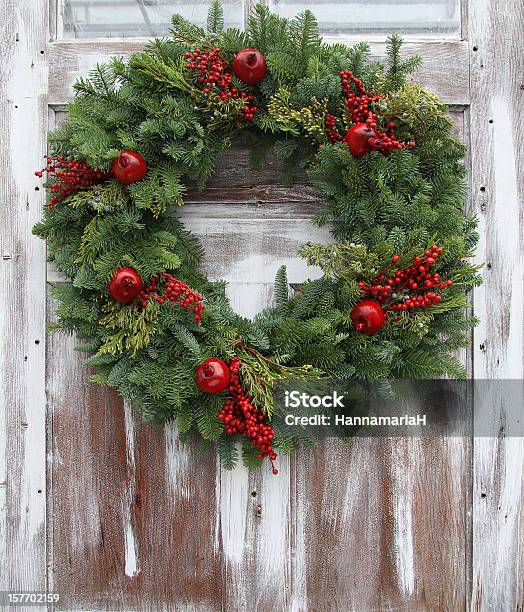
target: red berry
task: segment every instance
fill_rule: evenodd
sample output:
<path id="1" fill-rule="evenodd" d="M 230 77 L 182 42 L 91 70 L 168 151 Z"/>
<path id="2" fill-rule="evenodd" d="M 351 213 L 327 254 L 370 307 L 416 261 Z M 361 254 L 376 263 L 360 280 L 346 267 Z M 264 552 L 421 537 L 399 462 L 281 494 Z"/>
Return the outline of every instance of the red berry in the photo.
<path id="1" fill-rule="evenodd" d="M 372 138 L 376 136 L 374 130 L 364 123 L 358 123 L 349 130 L 346 135 L 345 140 L 353 157 L 360 158 L 371 152 L 371 147 L 369 141 Z"/>
<path id="2" fill-rule="evenodd" d="M 127 185 L 137 182 L 143 179 L 147 172 L 147 164 L 143 157 L 137 152 L 130 150 L 123 150 L 114 160 L 112 166 L 112 172 L 116 179 L 122 184 Z"/>
<path id="3" fill-rule="evenodd" d="M 56 181 L 49 188 L 52 194 L 59 194 L 52 197 L 49 204 L 49 208 L 53 208 L 55 204 L 62 201 L 69 196 L 79 191 L 83 188 L 93 185 L 105 179 L 106 175 L 101 171 L 89 167 L 85 161 L 71 160 L 66 160 L 62 157 L 46 157 L 47 167 L 36 173 L 37 176 L 42 177 L 44 172 L 48 173 L 48 178 L 52 178 Z"/>
<path id="4" fill-rule="evenodd" d="M 248 86 L 254 86 L 261 82 L 267 73 L 267 67 L 265 57 L 259 50 L 250 48 L 239 51 L 236 55 L 233 61 L 233 71 L 236 76 Z"/>
<path id="5" fill-rule="evenodd" d="M 226 402 L 224 407 L 217 416 L 223 421 L 225 432 L 231 434 L 241 434 L 247 436 L 258 451 L 256 455 L 260 460 L 268 456 L 274 469 L 276 469 L 273 463 L 277 456 L 271 445 L 274 433 L 270 424 L 264 424 L 265 416 L 262 410 L 252 404 L 252 398 L 246 395 L 240 383 L 239 377 L 240 361 L 235 357 L 227 363 L 230 372 L 229 389 L 230 397 Z"/>
<path id="6" fill-rule="evenodd" d="M 372 138 L 368 138 L 369 150 L 361 154 L 357 153 L 354 157 L 361 157 L 371 150 L 379 151 L 386 155 L 390 154 L 392 150 L 416 146 L 414 141 L 400 142 L 393 131 L 395 125 L 392 121 L 387 123 L 388 133 L 381 131 L 377 125 L 377 114 L 371 110 L 371 105 L 383 97 L 383 95 L 373 95 L 366 91 L 361 80 L 355 77 L 351 71 L 345 69 L 339 73 L 345 98 L 345 104 L 351 121 L 356 125 L 361 124 L 366 125 L 375 132 Z M 326 116 L 326 133 L 331 142 L 337 142 L 343 139 L 336 131 L 334 121 L 329 123 Z"/>
<path id="7" fill-rule="evenodd" d="M 139 296 L 142 291 L 143 284 L 141 278 L 133 268 L 120 268 L 116 270 L 112 279 L 108 285 L 108 290 L 111 296 L 116 300 L 123 303 L 127 303 L 130 302 Z"/>
<path id="8" fill-rule="evenodd" d="M 213 394 L 221 392 L 229 386 L 230 376 L 230 371 L 225 362 L 217 358 L 209 358 L 200 364 L 196 370 L 196 385 L 204 392 Z"/>
<path id="9" fill-rule="evenodd" d="M 382 307 L 377 301 L 369 300 L 364 300 L 355 305 L 350 314 L 351 321 L 354 328 L 360 333 L 366 335 L 371 335 L 379 331 L 385 325 L 385 313 Z"/>

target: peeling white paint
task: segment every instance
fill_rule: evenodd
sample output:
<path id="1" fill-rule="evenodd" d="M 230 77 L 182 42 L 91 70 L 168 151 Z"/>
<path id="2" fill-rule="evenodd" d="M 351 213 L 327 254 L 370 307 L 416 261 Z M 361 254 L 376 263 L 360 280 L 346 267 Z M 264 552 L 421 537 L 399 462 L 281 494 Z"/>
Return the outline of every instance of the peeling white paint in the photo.
<path id="1" fill-rule="evenodd" d="M 124 511 L 125 547 L 125 574 L 129 577 L 135 577 L 139 572 L 137 565 L 135 536 L 132 527 L 128 510 L 126 518 L 126 514 Z"/>
<path id="2" fill-rule="evenodd" d="M 257 607 L 249 599 L 249 586 L 252 582 L 251 572 L 247 569 L 249 562 L 255 557 L 251 542 L 255 534 L 249 530 L 251 526 L 248 519 L 250 490 L 249 483 L 249 472 L 243 465 L 238 465 L 234 470 L 228 471 L 221 468 L 217 459 L 216 485 L 215 498 L 217 502 L 217 537 L 214 548 L 222 553 L 226 570 L 230 576 L 227 587 L 228 601 L 231 608 L 237 610 L 246 610 Z"/>
<path id="3" fill-rule="evenodd" d="M 125 574 L 129 577 L 135 577 L 139 572 L 137 560 L 136 541 L 131 518 L 131 509 L 136 493 L 136 476 L 135 453 L 135 427 L 133 409 L 131 403 L 127 401 L 124 404 L 124 419 L 125 425 L 126 447 L 127 479 L 126 488 L 123 497 L 123 509 L 122 513 L 124 536 L 124 542 Z"/>
<path id="4" fill-rule="evenodd" d="M 290 515 L 289 466 L 289 456 L 278 455 L 277 461 L 279 473 L 274 476 L 267 461 L 262 467 L 260 494 L 257 499 L 261 509 L 258 523 L 257 546 L 256 556 L 257 560 L 257 572 L 255 579 L 257 586 L 257 590 L 262 598 L 261 607 L 266 597 L 267 589 L 272 589 L 277 602 L 285 602 L 287 598 L 287 587 L 291 579 L 291 570 L 289 554 L 291 519 Z"/>
<path id="5" fill-rule="evenodd" d="M 189 462 L 195 460 L 194 456 L 186 445 L 180 442 L 178 431 L 174 424 L 169 424 L 164 427 L 165 451 L 165 471 L 166 493 L 175 505 L 177 499 L 188 499 L 190 494 L 187 477 Z"/>
<path id="6" fill-rule="evenodd" d="M 522 92 L 518 88 L 524 67 L 523 58 L 516 41 L 521 38 L 522 4 L 516 0 L 508 0 L 497 4 L 486 0 L 469 3 L 468 36 L 479 47 L 479 59 L 471 64 L 472 104 L 470 110 L 472 142 L 471 173 L 474 201 L 477 205 L 480 239 L 476 261 L 490 263 L 492 268 L 483 270 L 485 284 L 474 291 L 474 312 L 482 321 L 474 334 L 473 357 L 475 378 L 522 379 L 524 375 L 523 347 L 524 341 L 524 256 L 523 199 L 521 170 L 524 158 L 522 142 Z M 522 510 L 524 439 L 502 437 L 497 429 L 506 417 L 503 402 L 495 398 L 481 402 L 484 413 L 475 416 L 493 424 L 493 436 L 474 438 L 474 457 L 472 515 L 473 545 L 472 610 L 498 610 L 515 609 L 524 604 L 522 581 L 522 532 L 524 516 Z M 475 195 L 481 185 L 486 189 L 480 197 Z"/>
<path id="7" fill-rule="evenodd" d="M 71 508 L 70 517 L 71 530 L 70 537 L 71 548 L 74 553 L 81 555 L 86 547 L 95 547 L 99 544 L 101 519 L 95 480 L 84 478 L 85 473 L 94 474 L 93 458 L 89 452 L 90 447 L 86 438 L 82 438 L 77 441 L 55 439 L 52 459 L 54 466 L 60 465 L 65 469 L 72 479 L 83 483 L 82 488 L 73 488 L 74 495 L 69 499 Z M 61 360 L 60 367 L 53 370 L 52 374 L 48 378 L 48 393 L 53 406 L 59 406 L 63 398 L 75 396 L 82 399 L 85 392 L 84 378 L 79 378 L 80 361 L 84 358 L 74 349 L 78 342 L 73 336 L 57 335 L 51 338 L 51 343 L 60 343 L 60 352 Z M 62 445 L 66 445 L 65 454 L 69 456 L 67 445 L 74 444 L 79 460 L 65 467 L 62 456 Z M 87 416 L 83 411 L 75 416 L 81 429 L 87 426 L 87 420 L 82 420 Z M 70 407 L 71 411 L 75 411 L 77 407 Z M 61 414 L 66 418 L 71 415 Z"/>
<path id="8" fill-rule="evenodd" d="M 247 283 L 228 282 L 226 289 L 226 294 L 234 311 L 243 316 L 249 318 L 254 318 L 260 310 L 260 304 L 263 303 L 269 305 L 273 303 L 274 287 L 273 283 L 260 284 L 255 282 L 251 283 Z"/>
<path id="9" fill-rule="evenodd" d="M 296 256 L 299 247 L 309 241 L 329 243 L 332 239 L 327 228 L 320 228 L 313 226 L 310 219 L 303 218 L 289 219 L 224 219 L 221 223 L 215 218 L 200 218 L 193 215 L 185 215 L 183 209 L 179 215 L 187 228 L 202 238 L 206 256 L 204 260 L 204 269 L 212 279 L 221 279 L 238 283 L 273 283 L 278 269 L 281 265 L 286 265 L 289 282 L 302 282 L 308 278 L 319 278 L 322 271 L 317 267 L 308 267 L 304 260 Z M 259 303 L 259 309 L 265 308 L 266 304 Z M 231 235 L 235 237 L 236 243 L 231 242 Z M 227 249 L 223 248 L 227 242 Z"/>
<path id="10" fill-rule="evenodd" d="M 519 525 L 521 518 L 521 507 L 522 485 L 524 481 L 523 461 L 524 451 L 524 438 L 511 437 L 503 440 L 505 459 L 504 471 L 501 477 L 497 526 L 498 537 L 497 541 L 496 560 L 493 571 L 496 576 L 496 584 L 504 585 L 504 578 L 503 569 L 508 557 L 519 563 L 519 548 L 522 544 L 522 540 L 514 536 L 520 532 Z M 516 576 L 520 575 L 517 569 Z"/>
<path id="11" fill-rule="evenodd" d="M 1 254 L 11 256 L 0 262 L 4 290 L 0 305 L 0 384 L 3 388 L 0 397 L 0 589 L 42 590 L 46 583 L 45 554 L 46 504 L 45 363 L 45 248 L 31 233 L 32 225 L 39 220 L 43 194 L 34 191 L 30 179 L 44 152 L 46 112 L 44 108 L 47 85 L 46 60 L 42 57 L 37 70 L 31 68 L 37 45 L 45 44 L 46 37 L 42 28 L 34 26 L 45 21 L 45 2 L 32 3 L 1 3 L 0 8 L 0 22 L 2 26 L 0 97 L 1 116 L 0 153 L 0 191 L 2 198 L 0 233 Z M 14 32 L 20 32 L 19 41 L 15 44 Z"/>
<path id="12" fill-rule="evenodd" d="M 216 492 L 215 497 L 218 503 L 217 516 L 220 520 L 219 527 L 222 549 L 225 558 L 229 563 L 234 564 L 241 568 L 245 552 L 246 532 L 246 523 L 249 494 L 249 472 L 243 465 L 237 465 L 234 470 L 228 471 L 217 465 L 216 486 Z"/>
<path id="13" fill-rule="evenodd" d="M 498 272 L 496 283 L 502 285 L 506 296 L 510 298 L 509 303 L 504 306 L 509 312 L 509 332 L 505 349 L 500 355 L 501 363 L 497 372 L 498 377 L 511 379 L 522 378 L 522 352 L 524 344 L 524 267 L 522 261 L 522 243 L 523 229 L 521 225 L 522 213 L 518 193 L 514 126 L 513 126 L 507 99 L 497 94 L 491 101 L 491 112 L 493 120 L 494 174 L 494 182 L 497 225 L 495 229 L 496 235 L 496 250 L 492 255 L 496 260 L 494 264 Z M 489 300 L 496 302 L 501 296 L 497 291 Z M 500 304 L 496 303 L 493 310 Z"/>
<path id="14" fill-rule="evenodd" d="M 412 494 L 412 470 L 406 462 L 416 449 L 412 447 L 412 440 L 399 438 L 392 441 L 391 476 L 391 495 L 393 506 L 394 536 L 394 550 L 395 566 L 401 592 L 406 596 L 413 595 L 415 587 L 415 572 L 412 521 L 413 503 Z"/>
<path id="15" fill-rule="evenodd" d="M 22 489 L 19 493 L 20 522 L 29 543 L 43 527 L 45 518 L 45 474 L 45 438 L 42 434 L 45 429 L 45 324 L 45 299 L 35 303 L 34 297 L 44 292 L 45 265 L 38 258 L 43 254 L 40 245 L 34 243 L 34 238 L 28 238 L 26 255 L 31 271 L 26 277 L 23 287 L 24 294 L 22 298 L 26 304 L 34 304 L 28 312 L 25 322 L 25 339 L 28 362 L 20 361 L 16 366 L 25 381 L 21 397 L 25 405 L 21 417 L 27 425 L 22 427 L 24 451 L 24 473 Z M 31 204 L 38 210 L 40 198 L 30 197 L 26 177 L 35 171 L 30 167 L 36 157 L 27 153 L 40 150 L 42 135 L 25 119 L 38 108 L 39 101 L 32 97 L 18 100 L 19 94 L 17 98 L 20 114 L 12 113 L 13 121 L 10 132 L 9 148 L 13 159 L 19 160 L 9 168 L 17 185 L 25 187 L 20 194 L 24 199 L 28 198 Z M 19 62 L 28 61 L 28 56 L 17 55 Z M 22 390 L 19 382 L 17 387 Z M 8 332 L 6 339 L 11 336 Z"/>
<path id="16" fill-rule="evenodd" d="M 309 607 L 307 599 L 308 567 L 308 552 L 306 542 L 306 535 L 307 531 L 306 518 L 308 514 L 307 500 L 309 499 L 309 492 L 304 490 L 299 486 L 295 493 L 295 498 L 294 525 L 293 524 L 293 517 L 290 517 L 291 527 L 293 530 L 294 548 L 291 561 L 292 574 L 290 577 L 290 581 L 292 589 L 291 598 L 291 612 L 307 612 Z M 304 459 L 302 458 L 297 458 L 298 462 Z M 293 478 L 293 474 L 290 474 L 290 478 Z M 298 482 L 302 482 L 299 477 Z M 292 459 L 291 463 L 296 460 Z"/>

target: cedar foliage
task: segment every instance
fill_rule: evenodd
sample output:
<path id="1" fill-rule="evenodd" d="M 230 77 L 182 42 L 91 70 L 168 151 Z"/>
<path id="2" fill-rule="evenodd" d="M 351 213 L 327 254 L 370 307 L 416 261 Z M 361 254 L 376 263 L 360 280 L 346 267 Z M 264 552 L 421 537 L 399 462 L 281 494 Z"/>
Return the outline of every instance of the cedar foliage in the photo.
<path id="1" fill-rule="evenodd" d="M 308 10 L 289 22 L 258 5 L 250 18 L 247 32 L 223 28 L 223 10 L 216 0 L 210 6 L 207 32 L 174 15 L 171 39 L 154 40 L 127 62 L 119 58 L 98 66 L 76 84 L 76 98 L 69 104 L 67 124 L 49 136 L 52 153 L 85 160 L 90 165 L 107 171 L 121 148 L 137 149 L 146 159 L 150 170 L 144 180 L 127 188 L 112 179 L 71 196 L 53 209 L 48 208 L 34 232 L 48 241 L 49 260 L 72 281 L 53 289 L 59 303 L 55 328 L 78 334 L 97 382 L 114 388 L 133 403 L 144 419 L 160 424 L 175 419 L 183 435 L 195 434 L 215 443 L 224 466 L 231 469 L 240 457 L 231 437 L 225 436 L 217 416 L 225 397 L 206 396 L 195 387 L 194 368 L 205 358 L 243 356 L 242 377 L 258 405 L 270 414 L 273 407 L 271 384 L 280 379 L 331 376 L 343 379 L 464 377 L 464 368 L 452 354 L 467 344 L 473 319 L 465 314 L 466 291 L 478 282 L 477 270 L 467 262 L 476 243 L 475 220 L 465 214 L 464 147 L 451 136 L 452 123 L 442 102 L 405 78 L 420 62 L 419 58 L 402 59 L 400 38 L 389 39 L 387 66 L 369 62 L 367 45 L 323 44 L 314 15 Z M 265 151 L 271 145 L 290 169 L 305 165 L 326 203 L 315 222 L 330 225 L 335 242 L 331 246 L 305 245 L 300 254 L 325 272 L 322 279 L 305 283 L 298 292 L 290 294 L 284 267 L 276 274 L 276 304 L 250 321 L 234 313 L 226 299 L 223 283 L 210 283 L 199 270 L 202 254 L 200 242 L 175 218 L 188 182 L 202 187 L 213 172 L 216 158 L 242 131 L 251 133 Z M 436 271 L 455 282 L 441 303 L 421 311 L 402 313 L 372 337 L 354 332 L 347 313 L 360 300 L 359 280 L 369 281 L 398 252 L 407 262 L 434 242 L 445 249 Z M 223 109 L 226 120 L 216 120 L 216 109 L 200 91 L 185 66 L 183 54 L 196 48 L 220 47 L 229 62 L 241 47 L 257 47 L 267 56 L 268 74 L 256 91 L 258 111 L 249 126 L 238 122 L 235 108 Z M 385 156 L 376 152 L 355 160 L 344 143 L 332 144 L 324 137 L 324 113 L 343 113 L 339 70 L 351 68 L 370 90 L 385 93 L 378 112 L 386 120 L 394 120 L 402 137 L 416 139 L 417 147 Z M 142 310 L 135 304 L 114 304 L 107 293 L 107 283 L 117 266 L 133 266 L 144 279 L 165 271 L 173 274 L 206 297 L 202 325 L 195 325 L 190 314 L 175 305 Z M 278 435 L 274 448 L 290 453 L 299 441 Z M 248 465 L 259 465 L 251 449 L 244 446 L 241 455 Z"/>

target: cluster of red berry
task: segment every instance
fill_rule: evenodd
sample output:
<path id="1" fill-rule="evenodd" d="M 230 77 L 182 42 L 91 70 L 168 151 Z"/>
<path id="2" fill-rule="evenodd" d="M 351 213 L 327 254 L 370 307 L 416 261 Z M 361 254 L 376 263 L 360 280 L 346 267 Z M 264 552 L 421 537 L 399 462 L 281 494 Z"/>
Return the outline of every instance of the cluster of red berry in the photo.
<path id="1" fill-rule="evenodd" d="M 49 203 L 49 208 L 53 208 L 58 203 L 64 200 L 65 198 L 86 188 L 102 181 L 107 177 L 106 173 L 88 166 L 84 161 L 72 160 L 68 160 L 61 156 L 53 157 L 46 156 L 47 166 L 40 171 L 35 172 L 36 176 L 41 178 L 44 172 L 55 181 L 50 187 L 50 191 L 54 194 Z"/>
<path id="2" fill-rule="evenodd" d="M 239 90 L 232 82 L 232 76 L 228 62 L 222 57 L 219 47 L 207 52 L 195 48 L 194 53 L 186 52 L 185 57 L 188 62 L 185 67 L 197 73 L 197 84 L 202 87 L 203 93 L 211 97 L 217 98 L 225 103 L 230 99 L 236 100 L 241 99 L 245 102 L 240 112 L 242 118 L 248 120 L 252 120 L 257 109 L 254 103 L 254 95 Z"/>
<path id="3" fill-rule="evenodd" d="M 228 362 L 230 373 L 229 389 L 230 397 L 218 416 L 224 423 L 225 431 L 229 434 L 241 434 L 250 438 L 254 446 L 259 450 L 257 457 L 261 459 L 268 456 L 272 465 L 272 472 L 276 475 L 278 471 L 273 462 L 278 457 L 272 447 L 272 440 L 274 436 L 274 432 L 271 426 L 264 423 L 265 414 L 252 404 L 250 396 L 246 396 L 239 381 L 239 370 L 241 363 L 237 356 Z"/>
<path id="4" fill-rule="evenodd" d="M 345 105 L 348 110 L 350 121 L 354 124 L 344 137 L 337 131 L 336 118 L 333 114 L 327 114 L 325 119 L 326 133 L 332 142 L 346 140 L 352 153 L 356 157 L 361 157 L 372 149 L 387 154 L 393 150 L 416 146 L 413 141 L 405 142 L 400 142 L 394 132 L 395 125 L 392 121 L 387 123 L 387 132 L 380 130 L 377 123 L 378 115 L 370 109 L 371 105 L 381 99 L 384 95 L 374 95 L 367 92 L 361 80 L 354 76 L 350 70 L 344 70 L 339 73 L 345 98 Z"/>
<path id="5" fill-rule="evenodd" d="M 452 280 L 441 280 L 440 275 L 430 271 L 443 250 L 434 244 L 430 249 L 426 250 L 423 257 L 414 257 L 412 265 L 403 270 L 394 269 L 400 258 L 397 254 L 392 257 L 393 263 L 379 274 L 369 285 L 364 282 L 357 283 L 366 297 L 371 297 L 382 304 L 388 304 L 385 310 L 405 310 L 419 308 L 425 308 L 442 301 L 442 296 L 428 289 L 436 287 L 441 290 L 454 284 Z M 403 291 L 422 292 L 417 295 L 405 296 Z M 393 303 L 399 299 L 398 294 L 408 298 L 398 303 Z"/>
<path id="6" fill-rule="evenodd" d="M 151 278 L 148 285 L 144 287 L 139 297 L 139 304 L 145 308 L 151 298 L 156 302 L 163 304 L 168 301 L 171 304 L 177 303 L 186 310 L 191 308 L 194 313 L 194 322 L 198 324 L 201 321 L 204 310 L 204 306 L 202 303 L 203 297 L 191 289 L 187 284 L 167 273 L 162 273 L 160 276 Z"/>
<path id="7" fill-rule="evenodd" d="M 376 128 L 377 114 L 370 110 L 370 104 L 378 101 L 384 95 L 372 95 L 366 91 L 361 80 L 354 76 L 352 72 L 348 70 L 344 70 L 340 72 L 340 77 L 346 100 L 345 105 L 349 112 L 349 118 L 354 123 L 366 123 L 372 128 Z M 356 93 L 353 91 L 352 86 L 354 86 Z"/>

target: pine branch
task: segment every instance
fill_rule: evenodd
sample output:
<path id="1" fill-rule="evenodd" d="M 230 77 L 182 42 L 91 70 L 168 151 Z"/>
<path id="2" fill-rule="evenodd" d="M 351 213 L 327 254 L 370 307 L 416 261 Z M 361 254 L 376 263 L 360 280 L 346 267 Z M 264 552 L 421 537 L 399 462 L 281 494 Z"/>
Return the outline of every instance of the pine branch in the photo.
<path id="1" fill-rule="evenodd" d="M 285 266 L 281 266 L 277 272 L 274 291 L 277 312 L 281 315 L 285 315 L 288 311 L 289 305 L 289 289 L 286 270 Z"/>
<path id="2" fill-rule="evenodd" d="M 405 82 L 408 75 L 412 73 L 421 65 L 422 61 L 420 56 L 414 56 L 403 62 L 401 59 L 400 51 L 403 43 L 402 38 L 396 34 L 392 34 L 387 41 L 387 49 L 386 49 L 389 65 L 386 75 L 386 90 L 395 92 L 399 90 Z"/>
<path id="3" fill-rule="evenodd" d="M 222 33 L 224 26 L 224 14 L 222 5 L 220 0 L 212 0 L 208 11 L 207 22 L 207 29 L 208 33 L 213 34 L 218 34 Z"/>

